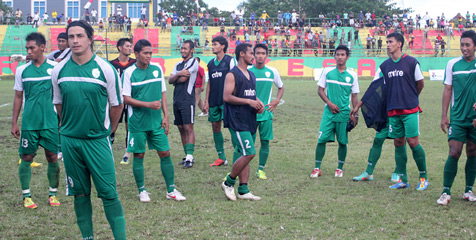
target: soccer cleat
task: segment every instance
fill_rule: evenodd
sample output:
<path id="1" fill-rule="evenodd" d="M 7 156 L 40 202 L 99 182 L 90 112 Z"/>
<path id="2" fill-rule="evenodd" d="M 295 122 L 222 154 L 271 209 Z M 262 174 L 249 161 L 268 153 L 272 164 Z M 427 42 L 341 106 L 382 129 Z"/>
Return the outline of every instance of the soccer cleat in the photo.
<path id="1" fill-rule="evenodd" d="M 174 189 L 175 190 L 169 193 L 167 193 L 166 198 L 168 200 L 185 201 L 186 199 L 187 198 L 183 196 L 178 190 Z"/>
<path id="2" fill-rule="evenodd" d="M 184 157 L 181 162 L 177 163 L 180 165 L 183 165 L 185 162 L 186 158 Z"/>
<path id="3" fill-rule="evenodd" d="M 373 175 L 369 175 L 367 172 L 363 172 L 361 175 L 357 176 L 352 179 L 354 181 L 372 181 L 373 179 Z"/>
<path id="4" fill-rule="evenodd" d="M 320 176 L 321 176 L 321 170 L 318 168 L 314 168 L 311 174 L 310 175 L 311 178 L 316 178 Z"/>
<path id="5" fill-rule="evenodd" d="M 257 170 L 256 174 L 257 178 L 264 180 L 268 179 L 264 171 L 262 170 Z"/>
<path id="6" fill-rule="evenodd" d="M 398 183 L 400 181 L 400 177 L 397 173 L 393 173 L 391 177 L 391 182 Z"/>
<path id="7" fill-rule="evenodd" d="M 51 206 L 60 206 L 61 204 L 57 198 L 56 196 L 49 196 L 48 202 L 50 205 Z"/>
<path id="8" fill-rule="evenodd" d="M 208 116 L 208 114 L 203 112 L 198 115 L 200 117 L 204 116 Z"/>
<path id="9" fill-rule="evenodd" d="M 416 189 L 417 190 L 421 191 L 427 189 L 427 188 L 429 184 L 429 182 L 424 178 L 420 178 L 418 186 Z"/>
<path id="10" fill-rule="evenodd" d="M 26 197 L 26 199 L 25 197 L 23 201 L 24 203 L 24 207 L 28 208 L 33 209 L 37 208 L 37 205 L 32 201 L 30 197 Z"/>
<path id="11" fill-rule="evenodd" d="M 140 191 L 139 198 L 140 198 L 140 202 L 146 203 L 151 201 L 150 196 L 149 198 L 149 193 L 146 191 L 142 191 L 141 193 Z"/>
<path id="12" fill-rule="evenodd" d="M 244 195 L 240 194 L 238 196 L 239 199 L 248 200 L 257 201 L 261 200 L 261 197 L 253 195 L 250 191 L 249 193 L 243 194 Z"/>
<path id="13" fill-rule="evenodd" d="M 210 167 L 215 166 L 227 165 L 228 164 L 227 160 L 223 160 L 219 158 L 218 158 L 215 162 L 209 165 Z"/>
<path id="14" fill-rule="evenodd" d="M 463 198 L 471 202 L 475 202 L 476 201 L 476 197 L 471 190 L 463 194 Z"/>
<path id="15" fill-rule="evenodd" d="M 445 206 L 450 202 L 451 198 L 451 195 L 446 194 L 448 193 L 443 193 L 437 201 L 438 206 L 439 205 L 443 205 Z"/>
<path id="16" fill-rule="evenodd" d="M 129 157 L 125 155 L 120 163 L 121 164 L 125 165 L 129 164 Z"/>
<path id="17" fill-rule="evenodd" d="M 225 193 L 225 194 L 228 199 L 232 201 L 236 201 L 236 195 L 235 197 L 234 187 L 227 186 L 224 181 L 223 183 L 222 181 L 221 187 Z"/>
<path id="18" fill-rule="evenodd" d="M 404 189 L 409 187 L 409 184 L 407 183 L 405 183 L 401 181 L 400 181 L 394 185 L 388 187 L 391 189 Z"/>
<path id="19" fill-rule="evenodd" d="M 335 177 L 339 177 L 342 178 L 343 176 L 343 170 L 339 169 L 336 169 L 335 172 Z"/>
<path id="20" fill-rule="evenodd" d="M 194 161 L 192 160 L 193 161 L 188 160 L 187 159 L 183 165 L 184 170 L 185 169 L 193 167 L 193 165 Z"/>
<path id="21" fill-rule="evenodd" d="M 35 161 L 33 161 L 30 166 L 33 167 L 38 167 L 42 166 L 42 163 L 38 163 Z M 19 163 L 18 163 L 20 166 L 22 159 L 19 159 Z"/>

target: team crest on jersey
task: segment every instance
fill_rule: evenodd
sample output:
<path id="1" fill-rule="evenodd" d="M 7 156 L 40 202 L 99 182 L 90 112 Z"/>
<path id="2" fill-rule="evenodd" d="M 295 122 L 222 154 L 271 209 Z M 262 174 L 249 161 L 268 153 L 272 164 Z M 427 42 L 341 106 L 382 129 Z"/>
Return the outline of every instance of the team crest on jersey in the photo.
<path id="1" fill-rule="evenodd" d="M 50 68 L 48 70 L 47 68 L 47 72 L 50 76 L 51 75 L 53 70 L 54 69 Z"/>
<path id="2" fill-rule="evenodd" d="M 351 80 L 351 78 L 350 77 L 346 77 L 345 79 L 348 84 Z"/>
<path id="3" fill-rule="evenodd" d="M 100 72 L 98 68 L 96 68 L 92 70 L 92 74 L 94 78 L 98 78 L 100 76 Z"/>
<path id="4" fill-rule="evenodd" d="M 158 76 L 158 71 L 156 70 L 154 72 L 153 70 L 153 75 L 156 79 Z"/>
<path id="5" fill-rule="evenodd" d="M 271 73 L 269 72 L 265 72 L 265 75 L 268 79 L 271 75 Z"/>

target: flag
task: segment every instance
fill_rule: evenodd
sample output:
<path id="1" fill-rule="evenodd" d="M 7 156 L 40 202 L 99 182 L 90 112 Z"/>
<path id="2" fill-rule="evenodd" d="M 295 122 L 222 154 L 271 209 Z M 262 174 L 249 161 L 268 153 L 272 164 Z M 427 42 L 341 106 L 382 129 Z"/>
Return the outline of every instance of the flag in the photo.
<path id="1" fill-rule="evenodd" d="M 84 7 L 84 9 L 89 9 L 89 8 L 91 5 L 93 1 L 94 0 L 88 0 L 90 1 L 86 3 Z"/>
<path id="2" fill-rule="evenodd" d="M 194 0 L 197 6 L 197 8 L 200 8 L 198 0 Z"/>

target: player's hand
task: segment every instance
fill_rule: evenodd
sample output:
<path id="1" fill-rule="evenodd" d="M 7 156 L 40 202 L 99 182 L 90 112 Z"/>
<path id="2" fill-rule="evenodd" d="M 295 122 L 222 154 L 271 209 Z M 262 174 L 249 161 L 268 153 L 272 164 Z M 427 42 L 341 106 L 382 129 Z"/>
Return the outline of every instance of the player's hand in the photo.
<path id="1" fill-rule="evenodd" d="M 258 113 L 262 113 L 264 111 L 264 107 L 263 103 L 259 100 L 258 99 L 256 100 L 251 100 L 249 101 L 249 105 Z"/>
<path id="2" fill-rule="evenodd" d="M 474 128 L 475 126 L 476 128 L 476 119 L 474 119 L 472 124 Z"/>
<path id="3" fill-rule="evenodd" d="M 473 105 L 473 109 L 476 111 L 476 103 Z"/>
<path id="4" fill-rule="evenodd" d="M 149 106 L 147 107 L 155 110 L 157 110 L 161 109 L 162 104 L 160 99 L 159 101 L 158 99 L 158 101 L 149 102 L 148 104 Z"/>
<path id="5" fill-rule="evenodd" d="M 358 116 L 359 108 L 360 107 L 355 107 L 351 110 L 350 115 L 351 116 Z"/>
<path id="6" fill-rule="evenodd" d="M 354 125 L 354 127 L 356 127 L 358 123 L 359 116 L 351 113 L 350 115 L 350 119 L 351 119 Z"/>
<path id="7" fill-rule="evenodd" d="M 201 88 L 200 88 L 203 93 L 204 89 L 203 84 Z"/>
<path id="8" fill-rule="evenodd" d="M 188 71 L 190 70 L 184 69 L 178 72 L 179 76 L 184 77 L 190 77 L 191 73 Z"/>
<path id="9" fill-rule="evenodd" d="M 207 101 L 205 101 L 203 107 L 203 111 L 206 115 L 207 114 L 209 113 L 209 105 Z"/>
<path id="10" fill-rule="evenodd" d="M 164 129 L 166 135 L 168 135 L 169 129 L 169 122 L 168 117 L 164 117 L 162 121 L 162 129 Z"/>
<path id="11" fill-rule="evenodd" d="M 265 105 L 269 107 L 267 111 L 272 112 L 273 112 L 276 107 L 278 106 L 279 102 L 278 100 L 273 100 L 275 101 L 271 101 L 269 104 Z"/>
<path id="12" fill-rule="evenodd" d="M 442 130 L 445 134 L 447 133 L 446 130 L 447 129 L 449 128 L 449 121 L 447 116 L 442 116 L 441 124 L 440 126 Z M 473 122 L 473 126 L 475 124 L 474 120 Z"/>
<path id="13" fill-rule="evenodd" d="M 335 114 L 340 112 L 340 110 L 338 106 L 330 102 L 328 105 L 328 106 L 331 111 L 331 112 Z"/>
<path id="14" fill-rule="evenodd" d="M 19 139 L 21 135 L 21 134 L 20 130 L 16 124 L 12 126 L 11 133 L 16 139 Z"/>

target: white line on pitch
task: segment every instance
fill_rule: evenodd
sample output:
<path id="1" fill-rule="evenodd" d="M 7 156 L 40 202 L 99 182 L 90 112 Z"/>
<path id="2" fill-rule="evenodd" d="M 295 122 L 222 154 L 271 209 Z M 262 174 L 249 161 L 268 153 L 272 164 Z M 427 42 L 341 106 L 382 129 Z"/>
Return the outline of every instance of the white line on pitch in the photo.
<path id="1" fill-rule="evenodd" d="M 7 104 L 0 105 L 0 108 L 10 105 L 10 103 L 5 103 Z"/>

